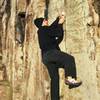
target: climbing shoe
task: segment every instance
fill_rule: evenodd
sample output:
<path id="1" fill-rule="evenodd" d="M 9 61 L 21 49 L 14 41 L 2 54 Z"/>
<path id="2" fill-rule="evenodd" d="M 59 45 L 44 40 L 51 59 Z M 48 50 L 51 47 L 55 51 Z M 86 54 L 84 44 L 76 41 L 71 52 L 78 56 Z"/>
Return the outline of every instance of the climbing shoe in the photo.
<path id="1" fill-rule="evenodd" d="M 71 80 L 65 80 L 65 84 L 68 85 L 69 85 L 69 89 L 75 88 L 80 86 L 82 83 L 82 81 L 78 81 L 74 79 L 69 79 Z"/>

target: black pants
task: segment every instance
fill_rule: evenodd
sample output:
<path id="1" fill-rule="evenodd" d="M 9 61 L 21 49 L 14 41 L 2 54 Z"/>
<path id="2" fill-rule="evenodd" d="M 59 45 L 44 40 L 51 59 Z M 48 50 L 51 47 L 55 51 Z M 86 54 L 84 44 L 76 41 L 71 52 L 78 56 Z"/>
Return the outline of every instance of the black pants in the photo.
<path id="1" fill-rule="evenodd" d="M 61 51 L 54 49 L 56 50 L 51 50 L 43 54 L 42 57 L 43 62 L 46 66 L 48 70 L 51 80 L 51 100 L 60 100 L 59 95 L 59 76 L 58 69 L 60 68 L 64 68 L 65 73 L 65 77 L 70 76 L 74 77 L 72 78 L 77 78 L 76 75 L 76 68 L 75 61 L 74 57 L 68 54 Z"/>

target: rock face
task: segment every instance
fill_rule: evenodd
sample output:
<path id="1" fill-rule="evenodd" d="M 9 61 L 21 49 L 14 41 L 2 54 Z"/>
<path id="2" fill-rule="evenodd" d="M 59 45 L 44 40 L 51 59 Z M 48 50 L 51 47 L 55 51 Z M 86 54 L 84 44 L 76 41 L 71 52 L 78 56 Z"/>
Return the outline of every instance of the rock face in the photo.
<path id="1" fill-rule="evenodd" d="M 66 16 L 66 20 L 63 27 L 64 27 L 64 37 L 63 41 L 60 46 L 62 50 L 63 51 L 67 52 L 75 57 L 77 68 L 77 72 L 78 76 L 83 82 L 82 86 L 78 88 L 70 90 L 68 88 L 64 83 L 64 70 L 62 69 L 59 70 L 60 78 L 60 100 L 100 100 L 100 60 L 99 62 L 100 56 L 100 1 L 98 0 L 47 0 L 47 5 L 46 4 L 46 0 L 0 0 L 0 100 L 51 100 L 50 97 L 50 79 L 46 67 L 42 64 L 41 59 L 41 53 L 39 48 L 37 35 L 36 32 L 37 30 L 34 24 L 33 25 L 33 20 L 38 17 L 44 17 L 44 12 L 46 8 L 47 7 L 48 7 L 48 12 L 49 24 L 51 24 L 62 11 L 65 11 Z"/>

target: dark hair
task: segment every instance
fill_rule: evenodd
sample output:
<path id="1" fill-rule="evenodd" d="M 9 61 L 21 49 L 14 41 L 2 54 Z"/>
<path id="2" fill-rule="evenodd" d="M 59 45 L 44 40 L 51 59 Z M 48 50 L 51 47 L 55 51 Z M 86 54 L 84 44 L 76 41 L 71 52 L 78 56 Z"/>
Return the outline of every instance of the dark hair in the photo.
<path id="1" fill-rule="evenodd" d="M 41 27 L 43 22 L 44 18 L 40 17 L 42 18 L 38 18 L 34 20 L 34 24 L 39 28 Z"/>

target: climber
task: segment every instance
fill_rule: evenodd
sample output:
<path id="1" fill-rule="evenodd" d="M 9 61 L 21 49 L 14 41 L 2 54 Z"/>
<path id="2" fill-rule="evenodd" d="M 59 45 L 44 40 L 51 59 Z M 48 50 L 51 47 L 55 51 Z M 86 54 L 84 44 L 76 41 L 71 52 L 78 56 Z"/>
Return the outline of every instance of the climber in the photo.
<path id="1" fill-rule="evenodd" d="M 65 16 L 63 12 L 51 25 L 48 25 L 48 20 L 45 20 L 45 19 L 41 17 L 42 18 L 38 18 L 34 20 L 34 23 L 38 29 L 37 34 L 38 32 L 38 38 L 41 51 L 42 56 L 42 60 L 44 64 L 45 64 L 48 70 L 51 80 L 51 100 L 59 100 L 59 76 L 58 69 L 60 68 L 64 68 L 65 72 L 65 84 L 69 86 L 69 89 L 77 87 L 81 85 L 82 83 L 81 81 L 77 81 L 77 75 L 76 71 L 75 60 L 73 56 L 63 52 L 63 51 L 60 50 L 59 45 L 63 39 L 63 33 L 64 33 L 63 29 L 63 25 L 65 18 Z"/>

